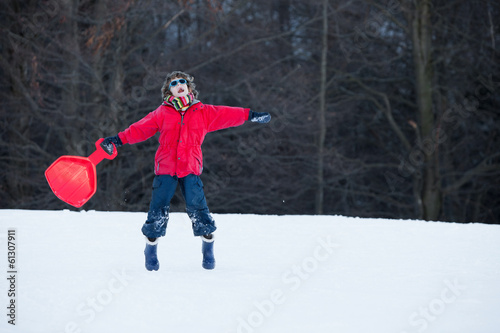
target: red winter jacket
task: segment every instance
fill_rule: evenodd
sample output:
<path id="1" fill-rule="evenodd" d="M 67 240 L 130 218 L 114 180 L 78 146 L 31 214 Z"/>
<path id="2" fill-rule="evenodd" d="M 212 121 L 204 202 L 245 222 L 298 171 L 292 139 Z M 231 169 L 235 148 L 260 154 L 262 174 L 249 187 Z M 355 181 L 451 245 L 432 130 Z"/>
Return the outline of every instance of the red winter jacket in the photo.
<path id="1" fill-rule="evenodd" d="M 127 143 L 132 144 L 143 141 L 160 132 L 158 149 L 155 156 L 155 174 L 184 177 L 190 174 L 201 175 L 203 167 L 203 160 L 201 146 L 207 133 L 222 129 L 241 125 L 248 119 L 250 109 L 246 108 L 208 105 L 197 102 L 187 110 L 183 116 L 171 105 L 162 105 L 142 119 L 118 134 L 123 144 Z"/>

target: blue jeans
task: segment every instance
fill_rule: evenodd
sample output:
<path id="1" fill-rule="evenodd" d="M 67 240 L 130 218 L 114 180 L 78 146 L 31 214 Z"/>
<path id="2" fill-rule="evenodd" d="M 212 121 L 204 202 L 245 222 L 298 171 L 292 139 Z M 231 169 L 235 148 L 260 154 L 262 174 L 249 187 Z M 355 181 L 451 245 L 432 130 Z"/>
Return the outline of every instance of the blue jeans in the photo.
<path id="1" fill-rule="evenodd" d="M 216 230 L 215 222 L 208 209 L 203 189 L 203 184 L 199 176 L 192 174 L 182 178 L 168 175 L 156 175 L 153 182 L 153 192 L 147 219 L 142 228 L 142 233 L 149 238 L 157 238 L 165 235 L 167 225 L 169 217 L 170 202 L 174 195 L 179 182 L 186 204 L 186 211 L 191 220 L 194 235 L 198 236 L 210 234 Z"/>

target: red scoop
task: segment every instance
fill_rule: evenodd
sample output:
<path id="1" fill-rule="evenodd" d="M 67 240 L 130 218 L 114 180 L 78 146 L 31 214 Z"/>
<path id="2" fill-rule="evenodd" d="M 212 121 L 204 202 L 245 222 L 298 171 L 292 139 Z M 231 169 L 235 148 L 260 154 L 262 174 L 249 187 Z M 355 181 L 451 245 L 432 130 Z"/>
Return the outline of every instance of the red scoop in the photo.
<path id="1" fill-rule="evenodd" d="M 95 144 L 97 150 L 88 157 L 70 156 L 62 156 L 49 166 L 45 172 L 45 176 L 52 190 L 57 197 L 63 201 L 73 206 L 78 208 L 82 206 L 95 194 L 97 187 L 96 165 L 101 162 L 104 158 L 112 160 L 117 156 L 117 150 L 114 144 L 112 153 L 107 152 L 100 144 L 105 140 L 101 138 Z"/>

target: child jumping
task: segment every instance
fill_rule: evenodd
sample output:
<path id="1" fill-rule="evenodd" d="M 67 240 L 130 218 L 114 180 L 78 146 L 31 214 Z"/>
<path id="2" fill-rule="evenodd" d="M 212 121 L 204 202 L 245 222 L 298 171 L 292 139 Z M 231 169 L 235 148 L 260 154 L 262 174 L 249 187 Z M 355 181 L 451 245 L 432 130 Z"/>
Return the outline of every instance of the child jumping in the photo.
<path id="1" fill-rule="evenodd" d="M 203 169 L 201 145 L 207 133 L 218 130 L 241 125 L 247 120 L 260 123 L 268 123 L 271 119 L 270 113 L 255 112 L 247 108 L 209 105 L 197 100 L 198 92 L 195 88 L 194 77 L 181 71 L 175 71 L 168 74 L 161 90 L 163 102 L 157 109 L 115 136 L 105 138 L 103 144 L 112 150 L 111 142 L 117 147 L 127 144 L 134 144 L 145 140 L 160 132 L 158 149 L 155 156 L 153 191 L 147 219 L 142 227 L 142 232 L 146 238 L 145 259 L 146 270 L 152 271 L 160 269 L 157 254 L 157 246 L 159 238 L 165 235 L 169 214 L 170 202 L 179 184 L 185 200 L 187 213 L 192 223 L 194 236 L 201 236 L 203 257 L 202 266 L 206 269 L 215 269 L 215 260 L 213 252 L 215 223 L 208 209 L 200 175 Z"/>

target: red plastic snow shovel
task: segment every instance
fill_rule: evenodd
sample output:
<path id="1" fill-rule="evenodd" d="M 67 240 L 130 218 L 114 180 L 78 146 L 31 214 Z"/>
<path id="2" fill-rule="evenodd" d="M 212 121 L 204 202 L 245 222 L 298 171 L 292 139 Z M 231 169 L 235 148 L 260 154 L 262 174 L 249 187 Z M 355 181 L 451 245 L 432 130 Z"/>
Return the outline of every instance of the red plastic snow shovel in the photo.
<path id="1" fill-rule="evenodd" d="M 105 146 L 100 145 L 105 140 L 101 138 L 95 144 L 97 150 L 88 157 L 70 156 L 62 156 L 49 166 L 45 172 L 45 176 L 52 190 L 57 197 L 63 201 L 77 208 L 82 206 L 95 194 L 97 185 L 96 166 L 99 163 L 105 158 L 111 160 L 117 156 L 117 150 L 114 144 L 112 152 L 108 151 Z"/>

